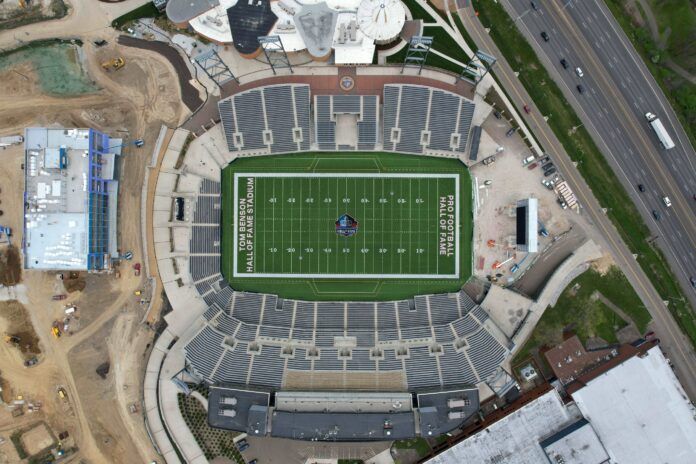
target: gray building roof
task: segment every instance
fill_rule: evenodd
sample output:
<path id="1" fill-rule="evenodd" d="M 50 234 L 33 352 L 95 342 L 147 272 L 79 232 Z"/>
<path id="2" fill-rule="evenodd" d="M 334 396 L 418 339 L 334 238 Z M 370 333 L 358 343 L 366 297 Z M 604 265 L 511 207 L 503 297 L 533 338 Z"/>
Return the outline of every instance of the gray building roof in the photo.
<path id="1" fill-rule="evenodd" d="M 417 398 L 420 417 L 419 423 L 421 437 L 435 437 L 459 427 L 479 410 L 479 396 L 477 387 L 456 390 L 418 394 Z"/>
<path id="2" fill-rule="evenodd" d="M 213 427 L 237 431 L 246 431 L 249 435 L 263 436 L 267 434 L 267 416 L 270 394 L 265 392 L 252 391 L 223 386 L 212 386 L 209 391 L 208 402 L 208 423 Z"/>
<path id="3" fill-rule="evenodd" d="M 184 23 L 206 12 L 219 5 L 219 0 L 169 0 L 166 7 L 166 13 L 168 18 L 173 22 L 179 24 Z"/>

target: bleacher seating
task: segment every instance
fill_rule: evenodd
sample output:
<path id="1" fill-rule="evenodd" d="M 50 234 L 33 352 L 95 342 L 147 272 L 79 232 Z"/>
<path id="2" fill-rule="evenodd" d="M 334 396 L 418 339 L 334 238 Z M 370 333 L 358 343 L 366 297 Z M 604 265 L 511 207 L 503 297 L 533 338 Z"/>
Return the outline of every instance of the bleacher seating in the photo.
<path id="1" fill-rule="evenodd" d="M 315 105 L 315 134 L 319 150 L 343 151 L 348 150 L 372 150 L 376 148 L 377 138 L 378 116 L 377 112 L 378 104 L 378 96 L 374 95 L 316 95 L 314 99 Z M 336 115 L 348 114 L 355 115 L 357 119 L 357 136 L 356 145 L 337 144 L 336 137 Z"/>
<path id="2" fill-rule="evenodd" d="M 240 92 L 220 101 L 218 105 L 224 133 L 229 151 L 245 153 L 262 154 L 295 152 L 310 150 L 310 117 L 309 86 L 305 84 L 280 84 L 256 88 Z"/>
<path id="3" fill-rule="evenodd" d="M 475 106 L 472 102 L 454 93 L 430 87 L 404 84 L 389 84 L 384 86 L 384 124 L 383 128 L 384 138 L 384 150 L 391 151 L 419 154 L 446 155 L 450 156 L 464 154 Z"/>

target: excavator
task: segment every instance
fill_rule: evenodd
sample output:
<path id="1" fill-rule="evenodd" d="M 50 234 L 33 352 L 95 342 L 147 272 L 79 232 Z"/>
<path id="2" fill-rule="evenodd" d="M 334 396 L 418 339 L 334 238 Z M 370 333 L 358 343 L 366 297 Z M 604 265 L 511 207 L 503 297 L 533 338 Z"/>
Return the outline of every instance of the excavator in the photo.
<path id="1" fill-rule="evenodd" d="M 105 70 L 107 71 L 114 70 L 118 70 L 122 68 L 125 64 L 125 60 L 121 57 L 120 56 L 101 63 L 101 67 Z"/>

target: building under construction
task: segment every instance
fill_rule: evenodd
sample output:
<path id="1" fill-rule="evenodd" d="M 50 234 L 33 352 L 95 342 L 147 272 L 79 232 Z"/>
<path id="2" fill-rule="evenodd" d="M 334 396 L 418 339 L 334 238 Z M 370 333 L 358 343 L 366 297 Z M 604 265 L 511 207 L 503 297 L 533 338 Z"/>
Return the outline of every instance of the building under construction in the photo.
<path id="1" fill-rule="evenodd" d="M 120 155 L 122 141 L 92 129 L 26 128 L 25 133 L 24 252 L 24 265 L 26 269 L 103 271 L 111 268 L 111 257 L 117 256 L 117 213 L 118 189 L 116 157 Z"/>

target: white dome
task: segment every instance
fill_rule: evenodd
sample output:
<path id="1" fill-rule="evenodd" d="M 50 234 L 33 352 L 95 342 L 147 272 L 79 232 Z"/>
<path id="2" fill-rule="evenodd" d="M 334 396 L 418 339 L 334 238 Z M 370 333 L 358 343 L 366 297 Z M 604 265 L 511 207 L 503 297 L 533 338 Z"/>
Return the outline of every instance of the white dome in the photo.
<path id="1" fill-rule="evenodd" d="M 403 28 L 405 21 L 405 10 L 401 0 L 362 0 L 357 12 L 358 24 L 361 31 L 367 36 L 378 42 L 388 42 L 396 38 Z"/>

